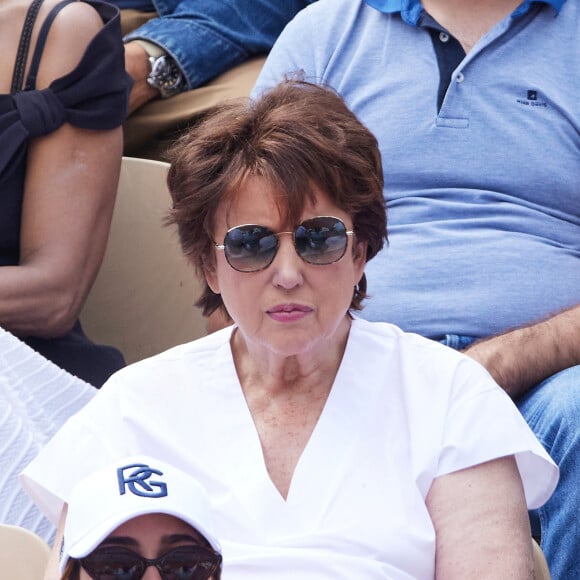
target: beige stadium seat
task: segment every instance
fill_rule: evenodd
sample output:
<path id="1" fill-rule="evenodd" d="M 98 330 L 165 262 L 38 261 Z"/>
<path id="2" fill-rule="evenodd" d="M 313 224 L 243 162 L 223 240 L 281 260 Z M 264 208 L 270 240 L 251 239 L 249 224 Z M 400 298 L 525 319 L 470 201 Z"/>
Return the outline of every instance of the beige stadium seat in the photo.
<path id="1" fill-rule="evenodd" d="M 51 552 L 50 547 L 38 536 L 29 530 L 16 526 L 4 524 L 0 524 L 0 578 L 8 580 L 42 580 Z"/>
<path id="2" fill-rule="evenodd" d="M 534 576 L 535 580 L 550 580 L 551 576 L 548 567 L 546 559 L 540 546 L 535 540 L 532 540 L 533 546 L 534 568 Z"/>
<path id="3" fill-rule="evenodd" d="M 163 226 L 162 222 L 171 203 L 166 183 L 168 163 L 143 159 L 123 157 L 120 180 L 108 246 L 101 269 L 81 314 L 81 321 L 87 335 L 96 342 L 115 346 L 122 351 L 128 364 L 175 346 L 206 334 L 206 323 L 199 310 L 193 305 L 200 293 L 201 287 L 194 270 L 182 256 L 175 228 Z"/>

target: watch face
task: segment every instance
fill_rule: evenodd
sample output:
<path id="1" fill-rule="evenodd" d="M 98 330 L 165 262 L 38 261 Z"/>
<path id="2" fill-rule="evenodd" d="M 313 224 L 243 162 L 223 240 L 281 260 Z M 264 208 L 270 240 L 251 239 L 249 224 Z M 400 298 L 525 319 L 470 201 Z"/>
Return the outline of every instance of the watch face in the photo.
<path id="1" fill-rule="evenodd" d="M 171 57 L 165 55 L 155 59 L 151 57 L 152 67 L 151 72 L 147 80 L 150 85 L 156 88 L 161 92 L 161 96 L 165 98 L 176 94 L 180 92 L 184 89 L 184 85 L 182 73 Z"/>

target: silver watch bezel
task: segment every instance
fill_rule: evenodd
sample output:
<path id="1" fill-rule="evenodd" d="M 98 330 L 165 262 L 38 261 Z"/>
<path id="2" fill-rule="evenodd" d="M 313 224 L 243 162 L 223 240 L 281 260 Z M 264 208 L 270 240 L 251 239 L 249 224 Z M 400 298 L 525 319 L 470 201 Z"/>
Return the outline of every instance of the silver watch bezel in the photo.
<path id="1" fill-rule="evenodd" d="M 156 57 L 150 56 L 149 61 L 152 69 L 147 77 L 147 83 L 160 92 L 162 98 L 169 98 L 185 90 L 185 79 L 180 69 L 173 59 L 168 55 L 163 55 Z"/>

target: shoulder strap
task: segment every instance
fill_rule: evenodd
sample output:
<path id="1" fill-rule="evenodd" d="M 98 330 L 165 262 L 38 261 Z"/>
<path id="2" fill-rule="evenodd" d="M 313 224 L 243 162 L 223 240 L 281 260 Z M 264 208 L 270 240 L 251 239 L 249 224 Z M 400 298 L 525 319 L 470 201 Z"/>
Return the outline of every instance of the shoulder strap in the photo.
<path id="1" fill-rule="evenodd" d="M 47 37 L 52 23 L 62 8 L 75 0 L 64 0 L 55 6 L 54 6 L 43 23 L 42 27 L 39 34 L 33 55 L 29 72 L 26 82 L 24 90 L 31 90 L 35 88 L 38 69 Z"/>
<path id="2" fill-rule="evenodd" d="M 11 94 L 22 90 L 25 69 L 30 43 L 32 31 L 40 8 L 42 4 L 43 0 L 33 0 L 27 12 L 23 28 L 21 35 L 15 63 L 11 87 Z"/>

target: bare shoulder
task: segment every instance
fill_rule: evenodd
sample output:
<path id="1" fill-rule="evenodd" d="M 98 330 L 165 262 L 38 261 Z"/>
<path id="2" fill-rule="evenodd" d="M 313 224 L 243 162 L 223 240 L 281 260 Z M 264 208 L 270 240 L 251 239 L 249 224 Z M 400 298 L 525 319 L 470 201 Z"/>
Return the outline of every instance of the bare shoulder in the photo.
<path id="1" fill-rule="evenodd" d="M 0 93 L 8 92 L 19 41 L 27 10 L 30 2 L 26 0 L 0 0 Z"/>
<path id="2" fill-rule="evenodd" d="M 102 28 L 104 24 L 99 14 L 93 6 L 82 1 L 72 2 L 61 9 L 51 25 L 39 69 L 37 87 L 42 88 L 49 85 L 53 80 L 66 74 L 75 68 L 81 59 L 89 43 Z M 46 0 L 38 20 L 42 21 L 54 6 L 58 4 L 60 0 Z"/>
<path id="3" fill-rule="evenodd" d="M 60 28 L 64 28 L 68 34 L 78 34 L 84 31 L 94 33 L 103 26 L 103 22 L 97 10 L 90 4 L 82 0 L 78 0 L 69 3 L 60 10 L 50 30 L 57 30 Z M 61 0 L 44 0 L 43 5 L 43 11 L 47 14 L 53 8 L 61 2 Z"/>

